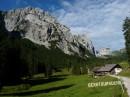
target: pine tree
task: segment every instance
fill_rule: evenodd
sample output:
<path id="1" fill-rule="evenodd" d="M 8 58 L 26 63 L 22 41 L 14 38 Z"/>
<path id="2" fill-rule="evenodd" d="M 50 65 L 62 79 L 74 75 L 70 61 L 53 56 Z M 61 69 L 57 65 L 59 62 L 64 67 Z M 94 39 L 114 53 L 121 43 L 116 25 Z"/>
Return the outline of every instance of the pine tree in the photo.
<path id="1" fill-rule="evenodd" d="M 126 43 L 125 41 L 125 43 L 128 57 L 128 61 L 130 62 L 130 18 L 127 17 L 124 22 L 123 27 L 124 35 Z"/>
<path id="2" fill-rule="evenodd" d="M 76 65 L 73 65 L 72 70 L 72 74 L 76 75 L 80 75 L 81 73 L 81 69 L 79 65 L 78 64 L 74 64 Z"/>

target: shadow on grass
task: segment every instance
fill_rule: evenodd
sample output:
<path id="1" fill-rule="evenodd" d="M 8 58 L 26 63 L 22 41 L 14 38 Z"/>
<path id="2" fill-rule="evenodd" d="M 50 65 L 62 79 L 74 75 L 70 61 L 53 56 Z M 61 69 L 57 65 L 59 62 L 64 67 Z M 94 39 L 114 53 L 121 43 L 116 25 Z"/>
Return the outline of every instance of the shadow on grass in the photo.
<path id="1" fill-rule="evenodd" d="M 65 77 L 61 76 L 62 77 L 58 76 L 60 77 L 55 76 L 54 77 L 46 78 L 42 77 L 44 78 L 36 78 L 24 80 L 16 80 L 6 83 L 8 82 L 4 83 L 3 82 L 3 86 L 13 86 L 23 84 L 30 84 L 31 86 L 35 85 L 44 84 L 52 82 L 60 81 L 66 79 Z"/>
<path id="2" fill-rule="evenodd" d="M 68 74 L 64 74 L 60 75 L 54 75 L 51 77 L 65 77 L 70 75 Z"/>
<path id="3" fill-rule="evenodd" d="M 18 93 L 2 94 L 0 94 L 0 96 L 28 96 L 31 95 L 29 96 L 43 93 L 53 92 L 51 91 L 57 91 L 62 89 L 66 89 L 71 87 L 75 85 L 73 84 L 69 85 L 67 85 L 56 87 L 51 88 L 42 90 L 31 91 Z"/>
<path id="4" fill-rule="evenodd" d="M 35 85 L 44 84 L 52 82 L 60 81 L 66 79 L 64 78 L 60 77 L 62 78 L 54 77 L 50 77 L 52 78 L 44 79 L 46 78 L 38 79 L 34 79 L 26 80 L 22 83 L 26 84 L 30 84 L 31 86 Z"/>
<path id="5" fill-rule="evenodd" d="M 24 80 L 19 79 L 15 80 L 16 79 L 9 81 L 2 81 L 2 86 L 13 86 L 18 85 L 24 82 L 22 81 Z"/>

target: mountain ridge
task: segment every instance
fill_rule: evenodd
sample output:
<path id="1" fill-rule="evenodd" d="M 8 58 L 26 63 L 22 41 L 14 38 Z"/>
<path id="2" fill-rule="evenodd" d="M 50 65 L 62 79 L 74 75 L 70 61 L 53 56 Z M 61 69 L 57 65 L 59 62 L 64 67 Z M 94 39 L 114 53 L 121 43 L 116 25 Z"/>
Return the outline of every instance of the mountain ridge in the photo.
<path id="1" fill-rule="evenodd" d="M 44 45 L 46 48 L 50 49 L 50 48 L 52 45 L 57 47 L 62 50 L 65 54 L 72 55 L 76 53 L 80 56 L 84 56 L 89 57 L 86 52 L 87 51 L 94 55 L 95 53 L 94 47 L 91 40 L 85 38 L 79 35 L 78 36 L 74 35 L 72 35 L 69 28 L 64 25 L 60 24 L 57 20 L 46 12 L 41 9 L 37 8 L 27 7 L 26 8 L 22 8 L 8 11 L 4 12 L 3 13 L 5 24 L 6 31 L 7 29 L 9 33 L 8 34 L 12 36 L 20 36 L 20 37 L 28 39 L 35 43 L 40 45 Z"/>

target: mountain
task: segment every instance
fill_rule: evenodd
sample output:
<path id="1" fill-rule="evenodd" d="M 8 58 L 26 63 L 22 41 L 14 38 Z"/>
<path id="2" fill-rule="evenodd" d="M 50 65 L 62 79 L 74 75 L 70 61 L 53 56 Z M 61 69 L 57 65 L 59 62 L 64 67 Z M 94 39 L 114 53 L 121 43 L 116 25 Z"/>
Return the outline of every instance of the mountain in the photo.
<path id="1" fill-rule="evenodd" d="M 70 29 L 64 25 L 61 24 L 53 17 L 47 12 L 44 11 L 38 8 L 26 7 L 27 8 L 23 8 L 7 11 L 2 12 L 2 15 L 5 23 L 3 24 L 8 32 L 8 35 L 12 37 L 19 37 L 23 39 L 28 39 L 34 43 L 35 43 L 39 45 L 43 45 L 47 48 L 50 49 L 51 47 L 55 48 L 57 47 L 66 54 L 71 55 L 72 55 L 76 54 L 80 56 L 84 56 L 89 57 L 90 54 L 95 55 L 94 47 L 91 41 L 87 38 L 83 36 L 77 35 L 79 36 L 73 35 L 72 36 Z"/>
<path id="2" fill-rule="evenodd" d="M 80 70 L 81 67 L 87 70 L 87 63 L 91 58 L 95 57 L 94 51 L 94 47 L 91 41 L 83 35 L 83 36 L 76 35 L 72 35 L 69 28 L 61 24 L 53 17 L 46 12 L 38 8 L 34 8 L 28 7 L 24 8 L 7 11 L 0 11 L 0 83 L 5 84 L 9 82 L 14 82 L 21 79 L 21 77 L 33 77 L 33 75 L 40 73 L 44 73 L 46 77 L 48 77 L 52 75 L 54 70 L 55 71 L 58 69 L 68 68 L 68 70 L 72 70 L 72 73 L 76 74 L 80 74 L 81 68 Z"/>

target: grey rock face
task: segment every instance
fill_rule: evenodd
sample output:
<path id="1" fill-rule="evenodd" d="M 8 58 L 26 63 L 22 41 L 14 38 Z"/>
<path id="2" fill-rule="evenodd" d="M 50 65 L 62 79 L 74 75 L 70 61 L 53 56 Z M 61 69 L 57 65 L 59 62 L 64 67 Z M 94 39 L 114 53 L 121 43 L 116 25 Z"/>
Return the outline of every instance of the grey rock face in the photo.
<path id="1" fill-rule="evenodd" d="M 87 50 L 92 54 L 94 54 L 94 48 L 92 43 L 91 40 L 88 39 L 84 37 L 80 36 L 76 36 L 71 34 L 70 29 L 65 26 L 61 24 L 53 17 L 46 12 L 38 8 L 34 8 L 28 7 L 27 8 L 23 8 L 14 10 L 11 10 L 7 12 L 4 12 L 4 16 L 5 26 L 9 33 L 10 34 L 14 31 L 18 32 L 22 38 L 26 38 L 30 40 L 35 43 L 40 44 L 38 45 L 43 45 L 49 49 L 52 44 L 54 45 L 60 49 L 65 53 L 70 55 L 75 53 L 81 56 L 82 56 L 83 52 L 82 50 Z M 85 56 L 89 57 L 86 52 Z"/>

